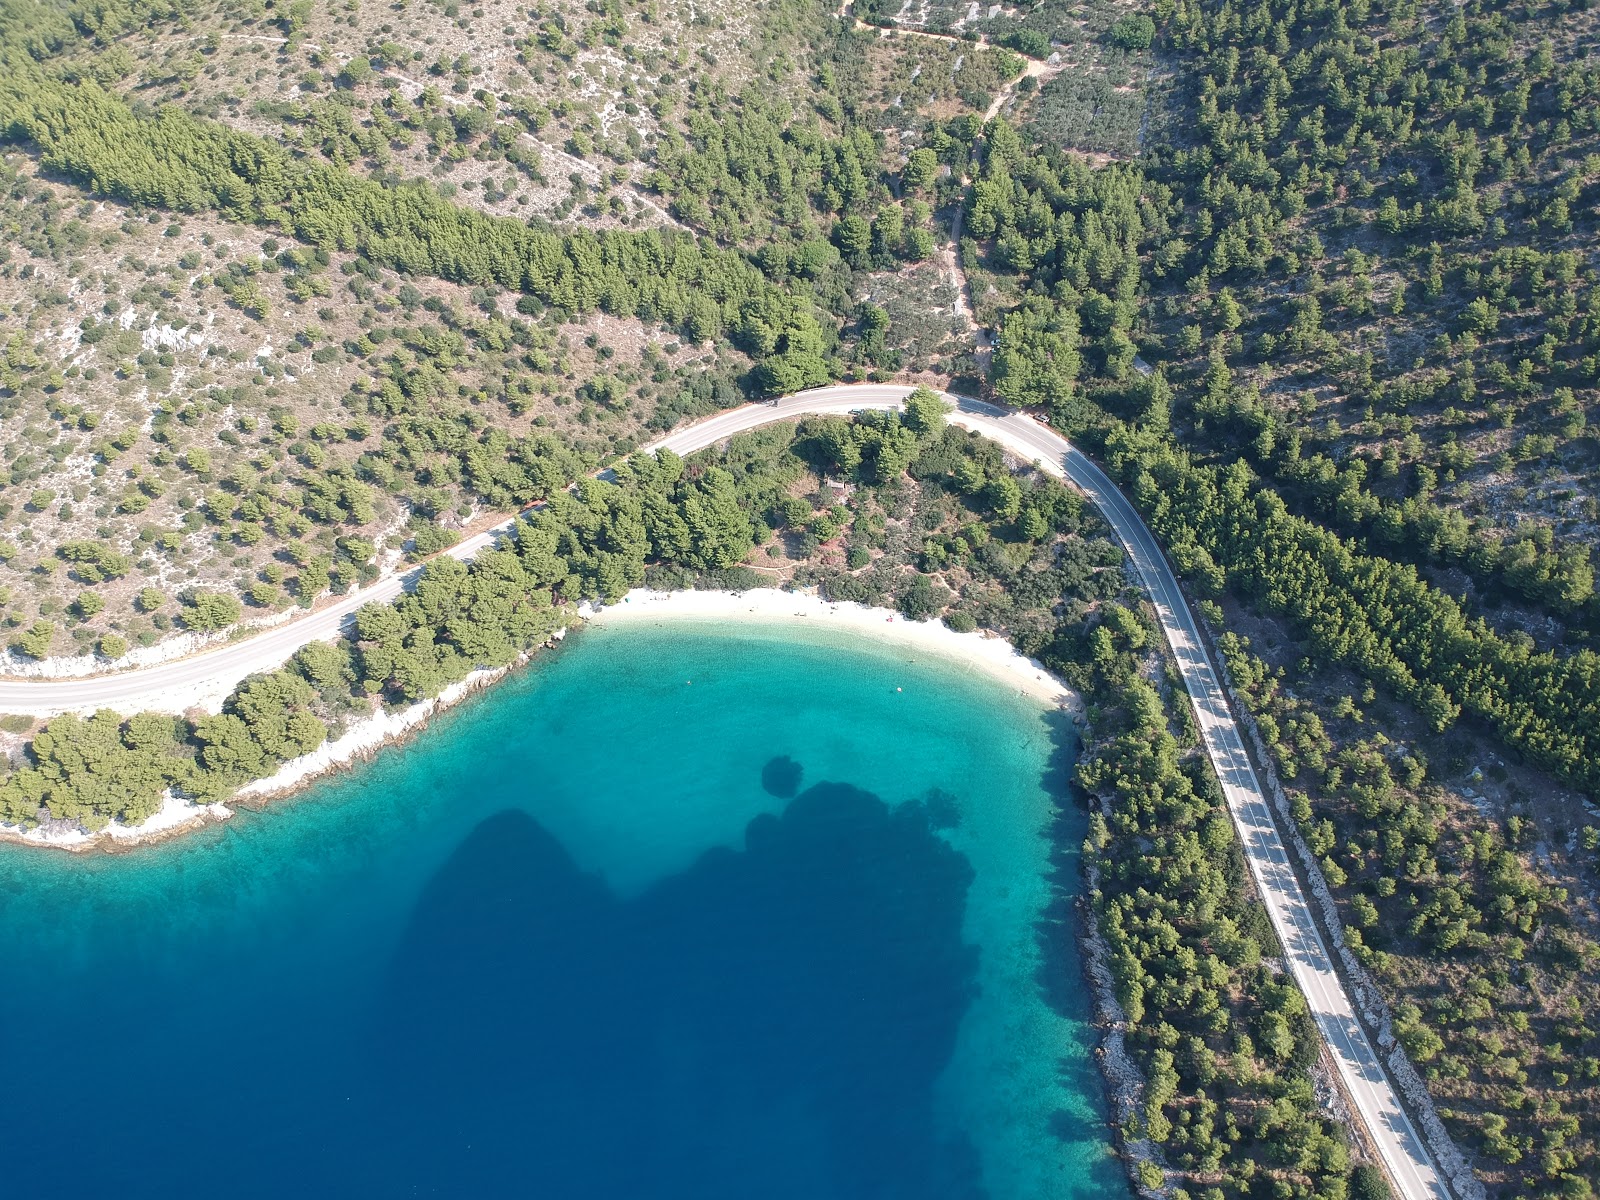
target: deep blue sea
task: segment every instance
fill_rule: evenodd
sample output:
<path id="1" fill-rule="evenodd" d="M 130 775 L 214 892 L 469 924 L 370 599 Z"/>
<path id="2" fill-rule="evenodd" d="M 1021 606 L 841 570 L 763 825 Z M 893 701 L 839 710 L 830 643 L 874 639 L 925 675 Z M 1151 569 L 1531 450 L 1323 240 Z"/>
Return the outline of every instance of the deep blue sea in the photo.
<path id="1" fill-rule="evenodd" d="M 72 856 L 0 845 L 0 1192 L 7 1197 L 536 1197 L 767 1200 L 1126 1198 L 1128 1190 L 1109 1148 L 1071 919 L 1083 818 L 1061 798 L 1073 731 L 1036 704 L 948 662 L 833 632 L 682 624 L 584 630 L 516 676 L 453 710 L 408 744 L 294 798 L 172 842 L 119 855 Z"/>

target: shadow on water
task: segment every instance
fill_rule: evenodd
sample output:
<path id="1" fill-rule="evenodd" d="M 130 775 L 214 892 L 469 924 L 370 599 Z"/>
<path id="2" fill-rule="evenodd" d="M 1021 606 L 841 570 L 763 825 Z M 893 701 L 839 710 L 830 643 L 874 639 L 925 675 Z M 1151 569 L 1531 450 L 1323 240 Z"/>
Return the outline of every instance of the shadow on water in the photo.
<path id="1" fill-rule="evenodd" d="M 1074 780 L 1074 766 L 1079 745 L 1078 729 L 1063 711 L 1053 712 L 1048 718 L 1052 749 L 1041 784 L 1055 801 L 1055 810 L 1047 834 L 1050 843 L 1049 902 L 1035 929 L 1041 954 L 1038 981 L 1048 1004 L 1061 1016 L 1080 1021 L 1094 1006 L 1086 996 L 1092 987 L 1084 971 L 1079 945 L 1080 918 L 1077 907 L 1080 896 L 1085 897 L 1082 872 L 1082 844 L 1088 827 L 1083 797 Z M 1104 1128 L 1108 1118 L 1104 1103 L 1104 1085 L 1092 1054 L 1076 1053 L 1061 1056 L 1057 1072 L 1068 1094 L 1093 1100 L 1084 1112 L 1056 1112 L 1054 1125 L 1063 1142 L 1104 1141 Z"/>
<path id="2" fill-rule="evenodd" d="M 789 756 L 785 755 L 772 758 L 764 766 L 762 772 L 762 786 L 767 793 L 775 797 L 787 799 L 794 797 L 798 790 L 803 774 L 803 767 Z"/>
<path id="3" fill-rule="evenodd" d="M 895 807 L 846 784 L 819 784 L 799 794 L 781 814 L 751 821 L 743 851 L 713 850 L 687 870 L 624 902 L 577 869 L 562 847 L 525 812 L 509 810 L 480 823 L 427 885 L 396 954 L 372 1025 L 372 1050 L 403 1126 L 393 1131 L 399 1184 L 451 1193 L 680 1197 L 975 1197 L 981 1195 L 970 1145 L 953 1145 L 936 1129 L 931 1096 L 975 987 L 976 953 L 961 937 L 971 867 L 934 832 L 922 805 Z"/>

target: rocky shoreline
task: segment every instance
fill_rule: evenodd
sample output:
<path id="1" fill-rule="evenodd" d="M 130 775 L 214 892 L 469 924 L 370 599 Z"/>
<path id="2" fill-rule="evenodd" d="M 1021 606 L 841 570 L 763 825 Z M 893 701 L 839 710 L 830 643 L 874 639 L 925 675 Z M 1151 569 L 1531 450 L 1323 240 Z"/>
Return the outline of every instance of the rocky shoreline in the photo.
<path id="1" fill-rule="evenodd" d="M 1095 1023 L 1100 1032 L 1100 1042 L 1095 1053 L 1096 1063 L 1104 1080 L 1114 1136 L 1133 1191 L 1149 1200 L 1168 1200 L 1172 1189 L 1164 1183 L 1158 1188 L 1148 1187 L 1141 1178 L 1140 1167 L 1147 1162 L 1160 1170 L 1165 1179 L 1165 1164 L 1156 1145 L 1147 1138 L 1129 1139 L 1126 1132 L 1141 1112 L 1146 1079 L 1128 1054 L 1125 1044 L 1126 1016 L 1116 996 L 1114 980 L 1107 962 L 1108 950 L 1100 933 L 1091 898 L 1099 889 L 1098 869 L 1086 862 L 1084 866 L 1085 889 L 1075 904 L 1084 975 L 1094 998 Z"/>
<path id="2" fill-rule="evenodd" d="M 273 775 L 242 785 L 231 800 L 254 806 L 295 793 L 319 779 L 372 759 L 382 748 L 402 742 L 425 728 L 429 720 L 530 661 L 533 654 L 524 652 L 514 663 L 498 668 L 478 668 L 434 697 L 391 712 L 377 711 L 355 722 L 345 733 L 304 756 L 283 763 Z M 93 833 L 55 821 L 27 830 L 0 823 L 0 841 L 79 853 L 96 850 L 109 852 L 152 844 L 231 818 L 235 811 L 223 804 L 199 804 L 169 795 L 160 811 L 148 820 L 132 827 L 115 822 Z M 567 629 L 557 631 L 545 646 L 562 639 Z"/>

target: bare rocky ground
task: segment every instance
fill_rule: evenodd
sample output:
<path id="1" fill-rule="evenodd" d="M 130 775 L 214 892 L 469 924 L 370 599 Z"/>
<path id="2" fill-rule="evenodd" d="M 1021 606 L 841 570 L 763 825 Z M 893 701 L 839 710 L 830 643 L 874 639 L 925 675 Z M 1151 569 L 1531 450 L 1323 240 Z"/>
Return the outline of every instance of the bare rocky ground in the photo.
<path id="1" fill-rule="evenodd" d="M 0 505 L 5 507 L 0 539 L 0 646 L 44 620 L 58 627 L 50 656 L 88 653 L 109 633 L 137 649 L 178 635 L 176 598 L 187 591 L 213 590 L 245 598 L 245 620 L 265 620 L 296 602 L 286 588 L 298 546 L 333 552 L 338 537 L 371 543 L 370 571 L 398 558 L 418 496 L 415 486 L 371 487 L 371 519 L 328 524 L 304 515 L 218 521 L 208 516 L 208 499 L 264 485 L 304 512 L 306 491 L 384 444 L 383 420 L 352 414 L 345 398 L 372 387 L 410 329 L 460 327 L 463 361 L 450 372 L 452 400 L 514 436 L 546 430 L 597 459 L 638 440 L 653 409 L 650 379 L 668 364 L 673 371 L 713 368 L 724 349 L 685 347 L 664 331 L 598 314 L 566 325 L 534 322 L 542 370 L 529 368 L 518 345 L 492 349 L 473 333 L 519 318 L 510 301 L 434 280 L 405 278 L 339 253 L 309 271 L 282 269 L 274 256 L 292 248 L 259 231 L 204 216 L 139 213 L 38 176 L 32 159 L 14 152 L 2 164 L 12 179 L 0 211 L 18 236 L 0 267 L 0 301 L 20 390 L 0 411 Z M 481 515 L 441 458 L 425 500 L 441 526 L 465 528 Z M 57 552 L 81 541 L 104 545 L 130 561 L 126 572 L 99 580 Z M 217 281 L 246 265 L 261 305 L 245 310 Z M 582 397 L 582 383 L 602 375 L 618 382 L 617 400 L 602 406 Z M 527 395 L 509 398 L 504 381 L 513 371 L 536 382 Z M 147 587 L 161 592 L 164 602 L 148 610 L 137 601 Z"/>
<path id="2" fill-rule="evenodd" d="M 130 69 L 122 85 L 150 103 L 175 102 L 249 132 L 283 138 L 346 164 L 375 156 L 386 170 L 446 182 L 458 201 L 500 215 L 564 219 L 577 214 L 591 227 L 673 224 L 660 203 L 637 185 L 659 131 L 685 104 L 691 84 L 706 79 L 734 92 L 770 60 L 793 48 L 769 36 L 757 10 L 725 0 L 668 0 L 624 11 L 569 0 L 532 6 L 500 0 L 463 5 L 435 0 L 387 5 L 346 2 L 315 6 L 291 35 L 280 10 L 223 0 L 198 6 L 182 26 L 127 44 Z M 427 127 L 403 131 L 370 157 L 350 141 L 378 115 L 402 121 L 420 111 Z M 803 92 L 804 76 L 796 71 L 790 86 Z"/>

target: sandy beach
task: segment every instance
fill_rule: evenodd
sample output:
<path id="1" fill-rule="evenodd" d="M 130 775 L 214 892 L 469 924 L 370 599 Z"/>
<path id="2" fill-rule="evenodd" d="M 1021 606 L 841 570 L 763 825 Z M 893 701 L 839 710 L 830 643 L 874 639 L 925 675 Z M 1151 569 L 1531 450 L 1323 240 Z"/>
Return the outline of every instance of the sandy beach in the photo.
<path id="1" fill-rule="evenodd" d="M 633 590 L 613 606 L 581 605 L 578 616 L 586 623 L 608 627 L 639 623 L 702 621 L 719 625 L 748 621 L 767 625 L 802 624 L 897 645 L 988 677 L 1046 705 L 1060 706 L 1081 717 L 1080 697 L 1036 661 L 1019 654 L 1004 638 L 981 630 L 961 634 L 936 621 L 916 623 L 891 610 L 849 602 L 833 603 L 808 593 L 762 588 L 742 592 Z M 433 698 L 394 711 L 375 711 L 311 753 L 284 763 L 273 775 L 244 785 L 236 794 L 238 801 L 259 802 L 285 796 L 415 733 L 433 716 L 503 677 L 532 657 L 525 655 L 510 667 L 477 669 Z M 224 804 L 199 805 L 169 795 L 156 815 L 133 827 L 114 822 L 99 832 L 23 829 L 0 824 L 0 840 L 73 851 L 116 848 L 161 840 L 233 815 Z"/>
<path id="2" fill-rule="evenodd" d="M 814 594 L 763 588 L 739 592 L 690 590 L 664 592 L 636 588 L 615 605 L 581 607 L 580 615 L 599 626 L 623 626 L 630 623 L 704 620 L 712 623 L 755 622 L 766 624 L 801 623 L 900 645 L 986 675 L 1048 705 L 1060 705 L 1079 712 L 1079 697 L 1039 663 L 1018 653 L 1006 639 L 982 630 L 959 634 L 938 621 L 912 622 L 896 611 L 848 602 L 829 602 Z"/>

